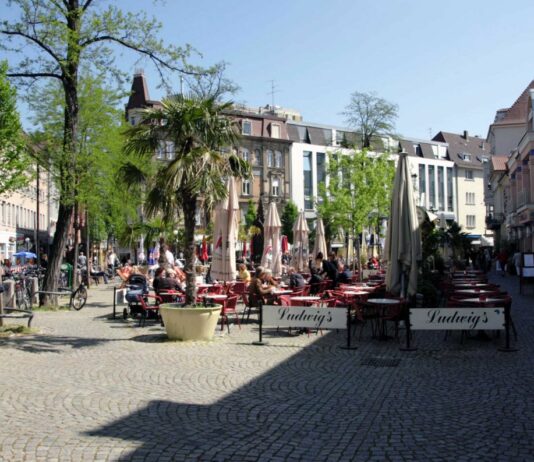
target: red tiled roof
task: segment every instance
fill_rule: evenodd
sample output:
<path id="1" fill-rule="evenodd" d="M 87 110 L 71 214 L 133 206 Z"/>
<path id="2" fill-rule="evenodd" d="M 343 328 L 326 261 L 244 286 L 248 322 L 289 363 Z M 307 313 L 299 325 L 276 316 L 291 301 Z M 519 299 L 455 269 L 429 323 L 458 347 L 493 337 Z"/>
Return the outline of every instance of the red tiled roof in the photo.
<path id="1" fill-rule="evenodd" d="M 506 168 L 506 163 L 509 157 L 507 156 L 493 156 L 491 157 L 492 167 L 493 171 L 506 171 L 507 167 Z"/>
<path id="2" fill-rule="evenodd" d="M 494 123 L 494 125 L 503 125 L 516 123 L 521 122 L 526 122 L 528 111 L 528 106 L 529 90 L 534 89 L 534 79 L 525 89 L 522 93 L 517 99 L 511 107 L 506 110 L 506 115 L 500 120 Z"/>

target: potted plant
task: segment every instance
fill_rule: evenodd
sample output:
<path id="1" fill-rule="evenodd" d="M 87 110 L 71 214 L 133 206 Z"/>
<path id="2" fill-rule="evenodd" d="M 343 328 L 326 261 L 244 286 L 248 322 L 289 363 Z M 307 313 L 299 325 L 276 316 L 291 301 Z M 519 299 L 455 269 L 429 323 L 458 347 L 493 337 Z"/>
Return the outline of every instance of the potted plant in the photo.
<path id="1" fill-rule="evenodd" d="M 194 306 L 190 305 L 186 306 L 176 303 L 169 303 L 160 305 L 160 313 L 162 317 L 168 338 L 171 340 L 180 340 L 184 341 L 193 340 L 212 340 L 221 310 L 221 305 L 203 306 L 205 305 Z"/>
<path id="2" fill-rule="evenodd" d="M 214 203 L 227 196 L 226 179 L 230 176 L 250 179 L 251 171 L 249 163 L 237 155 L 231 147 L 236 145 L 239 134 L 237 124 L 223 113 L 232 107 L 230 103 L 219 103 L 216 96 L 203 97 L 191 95 L 176 95 L 163 100 L 161 105 L 143 110 L 140 122 L 126 131 L 125 153 L 131 158 L 121 169 L 125 182 L 135 188 L 139 183 L 139 178 L 143 178 L 146 194 L 144 205 L 145 214 L 149 217 L 161 216 L 163 221 L 172 222 L 181 210 L 184 226 L 186 290 L 184 305 L 163 305 L 160 309 L 169 337 L 183 339 L 210 339 L 213 335 L 220 311 L 220 306 L 206 307 L 196 305 L 195 237 L 195 227 L 197 212 L 200 206 L 210 210 Z M 161 146 L 162 139 L 166 141 L 168 163 L 154 161 L 154 154 Z M 155 173 L 142 170 L 144 165 L 154 165 Z"/>

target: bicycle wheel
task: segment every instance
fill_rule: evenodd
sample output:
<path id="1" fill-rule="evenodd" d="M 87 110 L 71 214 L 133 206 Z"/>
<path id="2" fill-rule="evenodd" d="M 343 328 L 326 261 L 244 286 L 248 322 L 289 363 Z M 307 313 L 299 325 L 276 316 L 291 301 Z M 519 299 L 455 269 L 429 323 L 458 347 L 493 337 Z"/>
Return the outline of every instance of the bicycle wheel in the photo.
<path id="1" fill-rule="evenodd" d="M 71 299 L 71 308 L 72 306 L 75 310 L 79 310 L 82 309 L 85 304 L 87 300 L 87 289 L 82 285 L 80 285 L 76 291 L 72 294 Z"/>
<path id="2" fill-rule="evenodd" d="M 15 294 L 16 304 L 18 309 L 28 311 L 29 309 L 29 299 L 27 295 L 27 293 L 25 289 L 21 288 L 21 289 L 17 290 Z"/>

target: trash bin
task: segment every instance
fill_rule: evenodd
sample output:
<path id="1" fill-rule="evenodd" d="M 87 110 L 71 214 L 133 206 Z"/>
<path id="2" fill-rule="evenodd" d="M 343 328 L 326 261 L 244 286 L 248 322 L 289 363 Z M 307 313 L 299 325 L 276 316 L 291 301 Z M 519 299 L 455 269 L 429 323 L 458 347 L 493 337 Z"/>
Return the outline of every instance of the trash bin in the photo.
<path id="1" fill-rule="evenodd" d="M 66 273 L 67 278 L 66 282 L 68 287 L 72 288 L 73 282 L 73 266 L 69 263 L 63 263 L 60 268 L 61 270 L 62 271 Z"/>

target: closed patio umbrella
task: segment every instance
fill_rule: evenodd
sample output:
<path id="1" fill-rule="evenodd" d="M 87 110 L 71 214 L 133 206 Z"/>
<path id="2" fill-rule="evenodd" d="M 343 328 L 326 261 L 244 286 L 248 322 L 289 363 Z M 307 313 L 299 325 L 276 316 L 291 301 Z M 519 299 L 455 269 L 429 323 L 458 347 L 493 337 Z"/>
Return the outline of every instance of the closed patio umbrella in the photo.
<path id="1" fill-rule="evenodd" d="M 281 266 L 280 232 L 282 227 L 277 208 L 275 203 L 270 203 L 265 220 L 264 227 L 264 248 L 261 263 L 264 268 L 272 271 L 273 276 L 277 277 L 281 275 Z"/>
<path id="2" fill-rule="evenodd" d="M 322 253 L 323 257 L 326 258 L 327 256 L 327 251 L 325 235 L 324 227 L 323 223 L 322 218 L 318 218 L 316 225 L 316 232 L 313 253 L 313 258 L 316 258 L 318 253 Z"/>
<path id="3" fill-rule="evenodd" d="M 393 187 L 389 220 L 385 245 L 384 256 L 388 263 L 388 267 L 386 275 L 386 289 L 394 294 L 399 294 L 404 297 L 415 295 L 417 290 L 418 261 L 422 258 L 421 247 L 421 239 L 411 175 L 407 153 L 400 153 Z"/>
<path id="4" fill-rule="evenodd" d="M 236 275 L 236 269 L 235 252 L 237 237 L 239 205 L 237 191 L 234 178 L 230 177 L 228 181 L 228 194 L 227 198 L 218 203 L 215 212 L 214 235 L 214 247 L 212 256 L 211 277 L 216 280 L 223 281 L 231 281 L 235 279 Z"/>
<path id="5" fill-rule="evenodd" d="M 299 215 L 293 227 L 293 254 L 292 265 L 297 271 L 301 272 L 306 270 L 308 266 L 308 249 L 309 245 L 308 238 L 309 230 L 305 216 L 305 212 L 303 211 L 299 213 Z"/>

